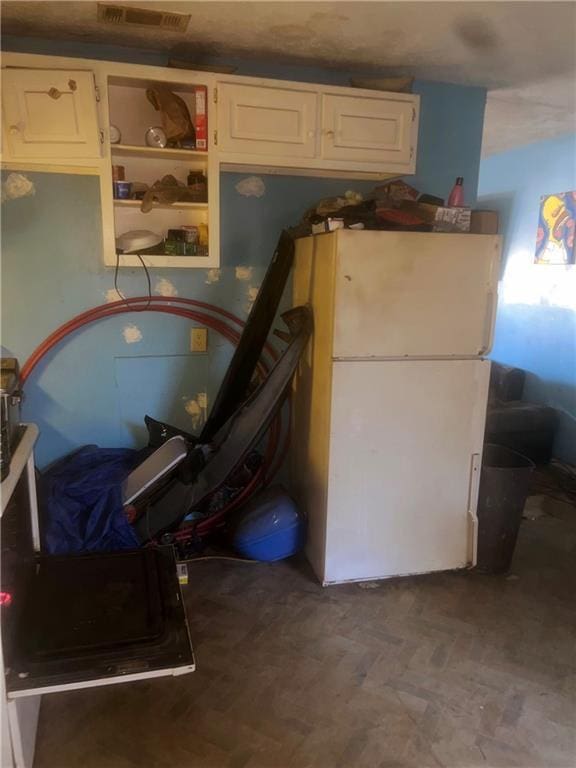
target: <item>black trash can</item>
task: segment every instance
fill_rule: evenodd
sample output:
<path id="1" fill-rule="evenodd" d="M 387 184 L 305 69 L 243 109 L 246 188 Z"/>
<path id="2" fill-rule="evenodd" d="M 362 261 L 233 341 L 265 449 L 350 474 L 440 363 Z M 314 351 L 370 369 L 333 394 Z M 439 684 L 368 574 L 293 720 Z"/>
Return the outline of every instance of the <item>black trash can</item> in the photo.
<path id="1" fill-rule="evenodd" d="M 477 570 L 486 573 L 503 573 L 509 569 L 513 555 L 534 465 L 530 459 L 508 448 L 488 443 L 484 448 L 478 502 L 478 539 Z"/>

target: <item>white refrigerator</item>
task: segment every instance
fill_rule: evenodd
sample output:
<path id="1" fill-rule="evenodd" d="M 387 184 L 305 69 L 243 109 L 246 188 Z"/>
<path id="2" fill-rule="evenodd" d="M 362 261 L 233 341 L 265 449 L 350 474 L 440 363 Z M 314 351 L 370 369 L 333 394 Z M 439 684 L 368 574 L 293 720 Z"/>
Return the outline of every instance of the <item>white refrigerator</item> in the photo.
<path id="1" fill-rule="evenodd" d="M 477 527 L 476 510 L 489 379 L 490 363 L 484 358 L 492 345 L 500 256 L 500 237 L 483 235 L 338 230 L 332 233 L 305 238 L 297 242 L 293 289 L 294 305 L 309 303 L 314 311 L 314 332 L 294 381 L 291 455 L 292 489 L 308 520 L 307 557 L 322 584 L 373 579 L 469 567 L 475 563 Z"/>

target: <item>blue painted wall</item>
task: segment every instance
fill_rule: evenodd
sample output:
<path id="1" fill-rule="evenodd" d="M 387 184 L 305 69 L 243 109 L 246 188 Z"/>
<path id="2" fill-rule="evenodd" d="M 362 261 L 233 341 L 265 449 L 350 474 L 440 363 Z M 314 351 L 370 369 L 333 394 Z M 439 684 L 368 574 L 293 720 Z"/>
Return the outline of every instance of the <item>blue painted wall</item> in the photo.
<path id="1" fill-rule="evenodd" d="M 533 264 L 540 197 L 547 194 L 576 190 L 576 133 L 553 140 L 540 142 L 486 158 L 482 161 L 479 186 L 480 206 L 499 210 L 504 241 L 504 268 L 500 289 L 493 359 L 528 370 L 524 400 L 552 405 L 560 415 L 560 427 L 555 446 L 555 456 L 576 464 L 576 266 L 537 265 Z"/>
<path id="2" fill-rule="evenodd" d="M 146 413 L 193 430 L 205 413 L 196 414 L 200 393 L 207 393 L 209 408 L 231 352 L 228 343 L 211 333 L 208 355 L 189 354 L 190 320 L 133 313 L 99 323 L 75 335 L 43 362 L 27 385 L 24 418 L 37 422 L 42 430 L 36 457 L 41 467 L 74 447 L 89 442 L 110 446 L 141 444 L 143 439 L 142 417 Z M 94 177 L 36 173 L 25 174 L 35 185 L 35 195 L 7 201 L 2 205 L 2 344 L 23 362 L 49 332 L 84 309 L 103 303 L 113 284 L 113 270 L 102 267 L 98 183 Z M 250 290 L 260 284 L 281 229 L 297 222 L 305 211 L 319 199 L 353 188 L 366 193 L 374 184 L 333 179 L 263 176 L 267 193 L 261 198 L 239 196 L 234 186 L 245 176 L 225 173 L 221 180 L 221 234 L 222 266 L 216 282 L 207 270 L 152 270 L 153 288 L 163 277 L 173 284 L 180 295 L 212 302 L 245 318 L 250 304 Z M 437 83 L 418 82 L 414 89 L 422 95 L 417 173 L 412 181 L 420 190 L 446 197 L 457 174 L 467 179 L 468 203 L 475 200 L 485 96 L 484 90 Z M 157 53 L 31 40 L 4 40 L 5 49 L 162 64 Z M 349 72 L 245 63 L 241 73 L 332 83 L 348 83 Z M 141 270 L 120 270 L 120 286 L 127 295 L 142 295 L 147 287 Z M 129 324 L 136 325 L 142 339 L 127 345 L 122 330 Z M 251 267 L 249 279 L 236 279 L 236 266 Z"/>

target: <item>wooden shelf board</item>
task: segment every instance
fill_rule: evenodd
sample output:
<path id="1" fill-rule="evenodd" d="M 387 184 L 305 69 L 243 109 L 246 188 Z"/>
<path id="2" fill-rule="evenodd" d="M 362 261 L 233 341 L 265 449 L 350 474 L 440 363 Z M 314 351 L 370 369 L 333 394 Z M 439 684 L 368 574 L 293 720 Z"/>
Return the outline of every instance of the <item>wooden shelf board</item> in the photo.
<path id="1" fill-rule="evenodd" d="M 153 203 L 153 209 L 191 210 L 207 210 L 209 204 L 205 202 L 200 203 L 192 202 L 177 202 L 173 204 Z M 114 206 L 121 207 L 132 207 L 136 208 L 141 206 L 141 200 L 134 200 L 114 199 Z"/>
<path id="2" fill-rule="evenodd" d="M 148 157 L 158 159 L 183 160 L 182 161 L 203 159 L 208 160 L 208 151 L 202 151 L 172 148 L 158 148 L 146 146 L 115 144 L 110 144 L 111 155 L 116 155 Z"/>

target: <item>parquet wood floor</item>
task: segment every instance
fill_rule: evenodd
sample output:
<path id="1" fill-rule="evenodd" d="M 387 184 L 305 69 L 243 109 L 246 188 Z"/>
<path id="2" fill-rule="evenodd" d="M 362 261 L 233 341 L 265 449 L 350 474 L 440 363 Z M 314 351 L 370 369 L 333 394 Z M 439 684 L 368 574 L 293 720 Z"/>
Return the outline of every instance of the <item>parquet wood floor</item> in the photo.
<path id="1" fill-rule="evenodd" d="M 320 588 L 303 560 L 269 565 L 252 565 L 210 561 L 192 564 L 185 596 L 198 667 L 194 675 L 46 696 L 42 704 L 35 768 L 406 768 L 571 768 L 576 765 L 576 509 L 560 505 L 560 513 L 524 522 L 510 577 L 452 573 L 369 584 Z"/>

